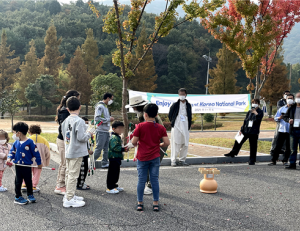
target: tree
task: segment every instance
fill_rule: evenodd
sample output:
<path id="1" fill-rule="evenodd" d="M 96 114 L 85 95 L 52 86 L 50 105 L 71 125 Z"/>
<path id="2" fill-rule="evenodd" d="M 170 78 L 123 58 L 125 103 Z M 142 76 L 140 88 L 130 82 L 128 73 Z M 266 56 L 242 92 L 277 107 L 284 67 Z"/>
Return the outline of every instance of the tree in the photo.
<path id="1" fill-rule="evenodd" d="M 98 57 L 99 55 L 97 42 L 94 38 L 93 33 L 93 29 L 87 29 L 86 33 L 87 35 L 86 39 L 83 45 L 82 46 L 82 56 L 85 64 L 89 73 L 92 77 L 98 76 L 100 74 L 105 74 L 105 73 L 101 67 L 102 67 L 104 60 L 102 56 Z"/>
<path id="2" fill-rule="evenodd" d="M 236 78 L 237 74 L 236 75 L 237 70 L 241 67 L 241 64 L 236 60 L 238 59 L 237 55 L 226 48 L 226 45 L 223 44 L 223 47 L 221 48 L 217 54 L 218 62 L 215 68 L 214 68 L 209 71 L 211 79 L 209 79 L 209 83 L 208 88 L 210 94 L 235 94 L 239 92 L 240 88 L 236 86 L 236 82 L 237 82 Z"/>
<path id="3" fill-rule="evenodd" d="M 46 33 L 46 35 L 44 39 L 45 45 L 44 56 L 41 61 L 41 67 L 43 70 L 42 74 L 52 75 L 54 78 L 55 83 L 58 84 L 58 78 L 57 80 L 59 70 L 62 65 L 62 62 L 65 56 L 65 55 L 60 56 L 59 47 L 62 41 L 62 39 L 57 39 L 57 33 L 56 29 L 54 25 L 51 25 L 48 29 Z"/>
<path id="4" fill-rule="evenodd" d="M 57 90 L 58 95 L 64 95 L 70 88 L 70 78 L 67 70 L 63 70 L 62 67 L 59 71 L 58 77 L 58 81 Z"/>
<path id="5" fill-rule="evenodd" d="M 226 45 L 229 49 L 237 54 L 242 62 L 242 65 L 250 82 L 248 86 L 249 91 L 255 90 L 254 98 L 258 98 L 265 82 L 272 71 L 274 66 L 274 61 L 277 55 L 279 49 L 283 42 L 283 40 L 290 32 L 295 23 L 299 21 L 300 11 L 300 2 L 296 0 L 283 0 L 279 1 L 265 0 L 259 0 L 257 4 L 249 0 L 228 0 L 229 4 L 224 6 L 221 10 L 210 14 L 208 18 L 201 20 L 212 35 Z M 252 82 L 254 79 L 255 87 Z"/>
<path id="6" fill-rule="evenodd" d="M 51 1 L 49 4 L 49 8 L 48 8 L 50 12 L 51 15 L 55 14 L 59 14 L 57 13 L 61 12 L 61 6 L 59 2 L 55 1 Z"/>
<path id="7" fill-rule="evenodd" d="M 31 40 L 30 44 L 29 42 L 30 48 L 29 52 L 25 55 L 25 62 L 22 63 L 20 67 L 21 70 L 20 75 L 18 82 L 18 85 L 20 89 L 19 95 L 19 99 L 24 102 L 28 102 L 27 101 L 25 94 L 25 89 L 28 85 L 30 83 L 34 83 L 40 73 L 39 74 L 38 65 L 38 60 L 36 54 L 35 44 L 34 40 Z"/>
<path id="8" fill-rule="evenodd" d="M 25 95 L 27 99 L 30 103 L 33 102 L 40 106 L 40 112 L 42 116 L 42 114 L 43 104 L 46 108 L 46 115 L 47 113 L 47 109 L 52 106 L 51 100 L 55 97 L 56 97 L 55 92 L 57 87 L 56 87 L 53 76 L 49 75 L 41 75 L 40 77 L 36 79 L 35 83 L 30 83 L 26 89 L 25 90 Z"/>
<path id="9" fill-rule="evenodd" d="M 274 63 L 274 67 L 273 71 L 267 79 L 261 92 L 261 96 L 265 98 L 265 101 L 268 101 L 270 104 L 270 117 L 272 114 L 272 106 L 276 106 L 279 99 L 281 99 L 283 92 L 290 89 L 290 82 L 287 75 L 288 72 L 286 67 L 284 63 L 283 62 L 283 57 L 279 52 L 279 54 L 276 58 Z"/>
<path id="10" fill-rule="evenodd" d="M 87 68 L 82 57 L 82 51 L 80 47 L 78 45 L 78 47 L 74 54 L 74 58 L 71 58 L 70 64 L 68 66 L 67 70 L 69 75 L 71 79 L 70 84 L 71 87 L 75 89 L 81 93 L 81 102 L 86 105 L 86 115 L 88 115 L 88 106 L 90 101 L 91 93 L 92 95 L 91 84 L 92 78 L 90 74 L 88 73 Z"/>
<path id="11" fill-rule="evenodd" d="M 18 90 L 4 90 L 2 93 L 2 95 L 0 103 L 0 110 L 3 114 L 7 112 L 10 114 L 11 118 L 11 133 L 13 130 L 12 131 L 13 125 L 13 120 L 14 116 L 19 110 L 20 101 L 18 99 Z"/>
<path id="12" fill-rule="evenodd" d="M 137 69 L 134 76 L 130 78 L 128 84 L 130 89 L 133 90 L 147 92 L 152 92 L 157 88 L 157 84 L 155 84 L 156 79 L 157 81 L 157 76 L 156 74 L 154 61 L 152 51 L 151 49 L 143 59 L 140 65 Z M 132 64 L 137 62 L 139 58 L 141 58 L 144 52 L 144 47 L 148 44 L 145 25 L 143 25 L 142 30 L 139 37 L 137 41 L 137 46 L 135 49 L 135 56 L 132 60 Z"/>
<path id="13" fill-rule="evenodd" d="M 149 0 L 137 0 L 131 1 L 131 8 L 128 14 L 128 18 L 121 23 L 121 17 L 124 11 L 124 6 L 120 6 L 117 0 L 113 0 L 114 6 L 109 11 L 105 17 L 103 31 L 107 33 L 118 34 L 118 40 L 116 41 L 117 49 L 113 55 L 113 63 L 121 69 L 121 74 L 123 82 L 122 101 L 122 112 L 125 128 L 124 137 L 126 137 L 128 133 L 128 120 L 126 106 L 128 98 L 127 93 L 128 79 L 132 77 L 141 63 L 143 59 L 152 48 L 154 43 L 155 43 L 162 37 L 167 36 L 172 28 L 176 27 L 186 21 L 190 21 L 196 18 L 202 18 L 208 16 L 208 11 L 213 11 L 224 3 L 221 0 L 204 1 L 201 5 L 193 0 L 189 5 L 183 0 L 178 0 L 166 1 L 165 10 L 160 15 L 155 18 L 155 25 L 152 33 L 149 38 L 150 42 L 145 48 L 144 52 L 140 59 L 136 63 L 135 65 L 132 65 L 131 60 L 133 56 L 132 53 L 133 49 L 136 44 L 136 32 L 141 22 L 142 17 Z M 186 18 L 179 23 L 175 24 L 177 14 L 176 10 L 181 4 L 186 13 Z M 93 12 L 99 17 L 99 12 L 90 0 L 89 5 Z"/>
<path id="14" fill-rule="evenodd" d="M 92 88 L 93 92 L 91 99 L 91 103 L 92 105 L 96 105 L 97 103 L 103 99 L 103 95 L 107 92 L 113 93 L 114 97 L 114 102 L 113 104 L 109 106 L 113 111 L 116 110 L 120 110 L 122 105 L 122 78 L 117 75 L 117 74 L 110 73 L 106 75 L 100 75 L 93 79 L 91 83 Z"/>

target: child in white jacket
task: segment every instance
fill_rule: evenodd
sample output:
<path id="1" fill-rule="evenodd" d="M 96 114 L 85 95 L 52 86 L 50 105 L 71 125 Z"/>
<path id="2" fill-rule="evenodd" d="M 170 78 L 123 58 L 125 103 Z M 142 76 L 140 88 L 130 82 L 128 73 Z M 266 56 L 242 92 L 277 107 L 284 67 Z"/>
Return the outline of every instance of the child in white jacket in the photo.
<path id="1" fill-rule="evenodd" d="M 9 143 L 8 145 L 9 138 L 8 133 L 3 130 L 0 130 L 0 192 L 4 192 L 7 191 L 7 188 L 3 187 L 2 182 L 2 180 L 5 168 L 6 168 L 5 161 L 6 160 L 10 149 L 11 149 L 11 145 Z"/>

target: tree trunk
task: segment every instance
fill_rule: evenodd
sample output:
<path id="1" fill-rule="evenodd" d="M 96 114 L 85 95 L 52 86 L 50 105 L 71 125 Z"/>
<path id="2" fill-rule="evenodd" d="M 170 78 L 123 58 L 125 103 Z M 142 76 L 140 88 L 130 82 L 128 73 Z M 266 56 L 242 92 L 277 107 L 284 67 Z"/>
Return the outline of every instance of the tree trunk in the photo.
<path id="1" fill-rule="evenodd" d="M 272 105 L 270 105 L 270 107 L 269 118 L 272 118 Z"/>
<path id="2" fill-rule="evenodd" d="M 127 113 L 127 109 L 125 107 L 126 103 L 127 105 L 128 94 L 127 89 L 128 83 L 128 79 L 124 78 L 123 77 L 123 82 L 122 99 L 122 114 L 123 122 L 125 127 L 124 134 L 124 138 L 123 142 L 125 143 L 126 142 L 126 138 L 128 134 L 128 126 L 129 126 Z"/>
<path id="3" fill-rule="evenodd" d="M 13 115 L 11 115 L 11 132 L 13 132 Z"/>
<path id="4" fill-rule="evenodd" d="M 1 115 L 1 119 L 4 119 L 4 112 L 2 112 Z"/>
<path id="5" fill-rule="evenodd" d="M 29 103 L 29 115 L 31 115 L 31 103 Z"/>
<path id="6" fill-rule="evenodd" d="M 86 103 L 86 110 L 85 115 L 88 116 L 88 103 Z"/>
<path id="7" fill-rule="evenodd" d="M 27 113 L 29 113 L 29 103 L 27 103 Z"/>
<path id="8" fill-rule="evenodd" d="M 48 115 L 48 107 L 46 107 L 46 115 Z"/>

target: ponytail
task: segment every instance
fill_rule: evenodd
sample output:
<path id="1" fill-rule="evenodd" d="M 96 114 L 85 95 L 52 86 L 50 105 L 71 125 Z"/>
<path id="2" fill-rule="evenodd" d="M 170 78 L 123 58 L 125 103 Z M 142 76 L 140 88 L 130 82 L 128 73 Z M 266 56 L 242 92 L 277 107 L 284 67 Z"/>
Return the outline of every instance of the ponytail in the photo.
<path id="1" fill-rule="evenodd" d="M 55 121 L 58 122 L 58 114 L 60 110 L 62 107 L 66 107 L 66 103 L 69 98 L 73 96 L 77 97 L 81 95 L 80 94 L 78 91 L 74 90 L 70 90 L 68 91 L 67 91 L 65 96 L 62 97 L 60 105 L 57 108 L 57 109 Z"/>

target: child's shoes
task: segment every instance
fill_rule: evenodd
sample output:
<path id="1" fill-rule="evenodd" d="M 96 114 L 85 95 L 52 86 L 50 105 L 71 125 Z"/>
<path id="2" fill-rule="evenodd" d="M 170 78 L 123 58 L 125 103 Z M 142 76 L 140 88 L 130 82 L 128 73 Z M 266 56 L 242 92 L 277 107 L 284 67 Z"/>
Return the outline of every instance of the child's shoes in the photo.
<path id="1" fill-rule="evenodd" d="M 22 184 L 21 190 L 23 191 L 27 191 L 27 188 L 25 184 Z"/>
<path id="2" fill-rule="evenodd" d="M 27 197 L 29 202 L 32 203 L 36 203 L 36 200 L 33 195 L 30 195 Z"/>
<path id="3" fill-rule="evenodd" d="M 82 207 L 86 204 L 84 203 L 86 202 L 78 200 L 77 201 L 76 196 L 75 196 L 70 200 L 65 199 L 63 203 L 63 207 L 67 208 L 72 207 Z"/>
<path id="4" fill-rule="evenodd" d="M 7 191 L 7 188 L 6 188 L 2 186 L 0 188 L 0 192 L 3 192 Z"/>
<path id="5" fill-rule="evenodd" d="M 84 201 L 84 198 L 79 196 L 74 195 L 73 199 L 77 200 L 78 201 Z M 67 199 L 66 194 L 63 198 L 63 202 L 67 201 Z"/>
<path id="6" fill-rule="evenodd" d="M 39 192 L 41 190 L 37 187 L 33 187 L 33 193 Z"/>
<path id="7" fill-rule="evenodd" d="M 20 198 L 15 198 L 14 204 L 15 202 L 15 204 L 24 205 L 28 204 L 28 200 L 27 200 L 22 197 L 18 197 Z"/>
<path id="8" fill-rule="evenodd" d="M 120 192 L 123 192 L 124 190 L 124 188 L 119 187 L 115 188 Z"/>
<path id="9" fill-rule="evenodd" d="M 108 189 L 105 191 L 109 194 L 118 194 L 120 191 L 115 188 L 115 189 L 110 190 Z"/>
<path id="10" fill-rule="evenodd" d="M 66 187 L 62 187 L 58 188 L 60 187 L 56 187 L 54 191 L 55 193 L 61 195 L 65 195 L 66 191 Z"/>

